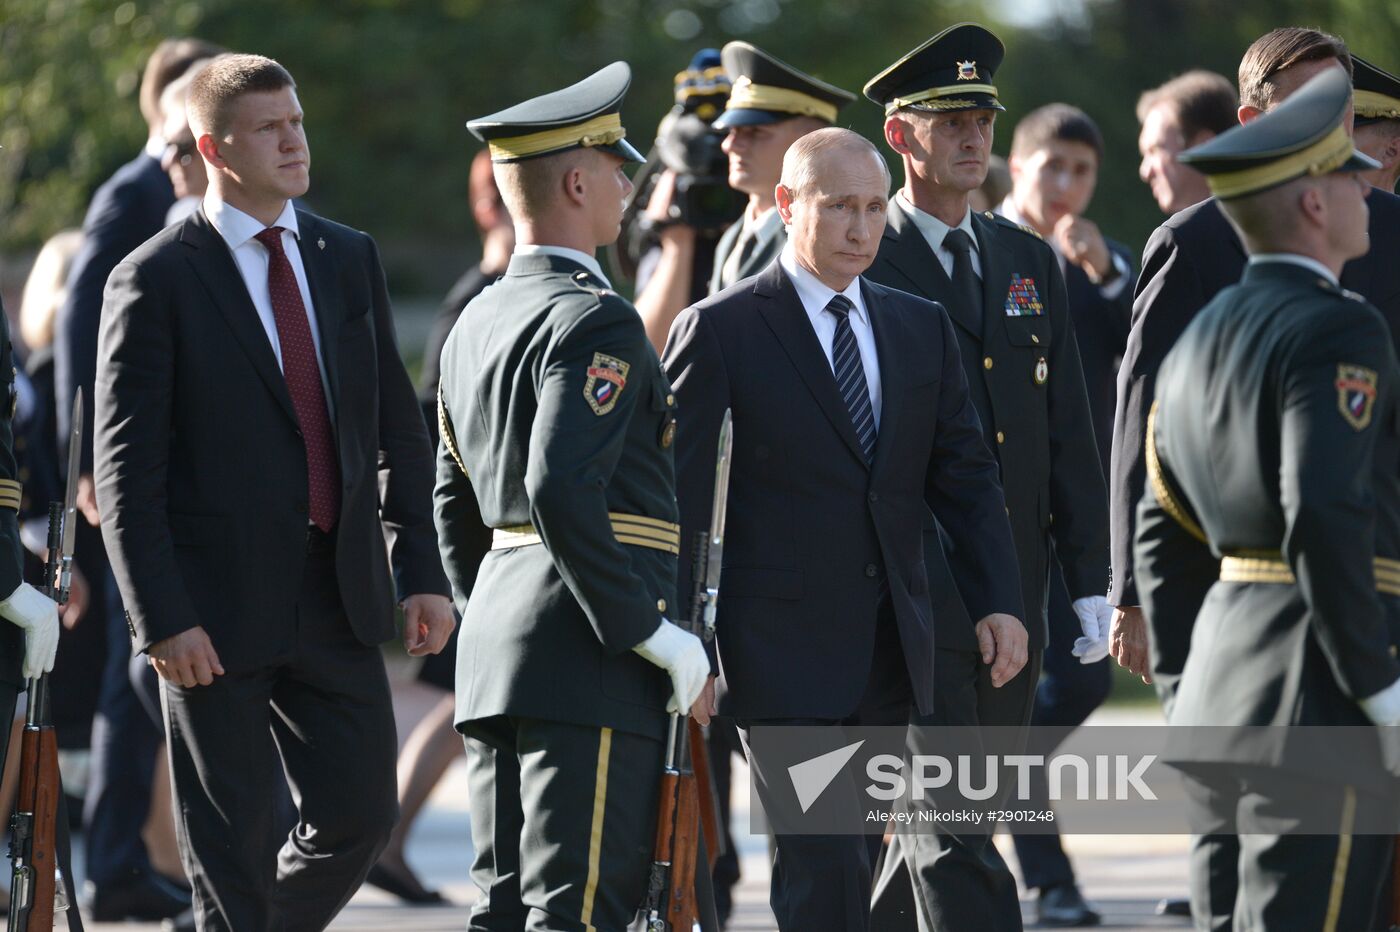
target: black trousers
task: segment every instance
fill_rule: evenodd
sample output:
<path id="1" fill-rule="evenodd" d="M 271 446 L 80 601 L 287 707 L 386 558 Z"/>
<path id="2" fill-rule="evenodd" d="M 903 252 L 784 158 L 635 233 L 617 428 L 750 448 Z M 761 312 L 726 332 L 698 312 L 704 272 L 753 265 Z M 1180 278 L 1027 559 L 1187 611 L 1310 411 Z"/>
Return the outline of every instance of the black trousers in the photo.
<path id="1" fill-rule="evenodd" d="M 874 868 L 879 855 L 881 835 L 776 835 L 776 852 L 770 882 L 770 903 L 782 932 L 860 932 L 886 929 L 872 918 L 870 904 Z M 863 697 L 851 715 L 839 721 L 813 719 L 739 722 L 741 735 L 759 786 L 785 779 L 777 774 L 770 778 L 762 772 L 762 762 L 749 753 L 748 732 L 755 725 L 906 725 L 910 719 L 912 692 L 905 659 L 893 614 L 886 603 L 880 614 L 869 676 Z M 856 780 L 849 772 L 838 780 Z"/>
<path id="2" fill-rule="evenodd" d="M 1112 686 L 1110 661 L 1104 660 L 1091 664 L 1082 664 L 1072 653 L 1074 641 L 1083 633 L 1059 568 L 1056 563 L 1051 576 L 1048 621 L 1048 644 L 1044 654 L 1042 675 L 1036 690 L 1031 722 L 1033 726 L 1079 726 L 1107 698 Z M 1037 889 L 1075 881 L 1073 868 L 1063 848 L 1057 827 L 1053 833 L 1033 834 L 1013 833 L 1016 854 L 1026 889 Z M 1043 810 L 1051 808 L 1043 768 L 1032 771 L 1028 808 Z"/>
<path id="3" fill-rule="evenodd" d="M 664 749 L 661 741 L 613 729 L 544 720 L 500 716 L 463 723 L 467 756 L 472 839 L 476 852 L 471 874 L 482 895 L 474 905 L 468 928 L 474 932 L 623 932 L 635 917 L 645 895 L 655 839 L 656 809 Z"/>
<path id="4" fill-rule="evenodd" d="M 1278 929 L 1363 930 L 1388 927 L 1382 901 L 1395 842 L 1394 835 L 1356 834 L 1357 827 L 1375 821 L 1378 810 L 1387 813 L 1385 824 L 1393 824 L 1394 803 L 1355 787 L 1315 781 L 1277 769 L 1235 764 L 1182 767 L 1193 826 L 1225 818 L 1230 833 L 1202 835 L 1198 838 L 1229 840 L 1230 844 L 1192 853 L 1191 870 L 1193 918 L 1197 929 L 1233 929 L 1243 932 Z M 1220 890 L 1212 888 L 1215 876 L 1223 871 L 1223 858 L 1232 847 L 1237 854 L 1234 874 L 1238 881 L 1230 920 Z M 1337 826 L 1336 835 L 1302 834 L 1293 830 L 1300 817 L 1295 807 L 1306 798 L 1311 821 L 1325 820 Z"/>
<path id="5" fill-rule="evenodd" d="M 336 582 L 333 553 L 323 549 L 309 553 L 297 605 L 297 632 L 290 651 L 259 669 L 216 677 L 213 685 L 188 688 L 164 682 L 162 687 L 181 855 L 194 890 L 194 906 L 201 932 L 297 932 L 324 929 L 355 892 L 386 843 L 397 816 L 396 736 L 388 682 L 380 652 L 357 641 L 345 617 Z M 268 782 L 280 761 L 295 802 L 299 819 L 274 858 L 270 854 L 279 826 L 274 787 Z"/>
<path id="6" fill-rule="evenodd" d="M 954 832 L 895 834 L 885 852 L 871 907 L 872 928 L 897 932 L 918 928 L 921 932 L 975 930 L 982 932 L 1016 932 L 1023 927 L 1014 877 L 993 843 L 990 826 Z M 936 708 L 934 714 L 918 722 L 924 724 L 967 727 L 1028 725 L 1042 663 L 1042 651 L 1032 651 L 1023 670 L 1000 688 L 992 686 L 988 667 L 976 653 L 935 649 Z M 1014 753 L 1019 749 L 1003 748 L 1002 753 Z"/>

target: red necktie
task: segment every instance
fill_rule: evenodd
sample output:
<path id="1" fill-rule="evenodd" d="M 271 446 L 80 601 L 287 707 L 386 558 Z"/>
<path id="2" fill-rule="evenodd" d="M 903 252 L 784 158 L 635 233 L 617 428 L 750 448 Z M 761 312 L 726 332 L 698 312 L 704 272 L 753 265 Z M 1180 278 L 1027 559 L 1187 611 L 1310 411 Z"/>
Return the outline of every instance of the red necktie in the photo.
<path id="1" fill-rule="evenodd" d="M 305 444 L 309 485 L 309 518 L 322 531 L 329 532 L 336 524 L 340 503 L 340 474 L 320 371 L 307 314 L 293 270 L 283 248 L 281 233 L 283 228 L 274 226 L 263 230 L 255 237 L 269 252 L 269 292 L 281 351 L 283 372 Z"/>

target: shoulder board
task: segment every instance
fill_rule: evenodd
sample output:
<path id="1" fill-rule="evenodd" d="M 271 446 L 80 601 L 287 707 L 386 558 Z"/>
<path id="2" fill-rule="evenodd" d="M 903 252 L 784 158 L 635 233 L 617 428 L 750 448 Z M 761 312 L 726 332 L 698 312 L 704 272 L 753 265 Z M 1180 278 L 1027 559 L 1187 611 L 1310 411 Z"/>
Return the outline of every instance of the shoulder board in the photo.
<path id="1" fill-rule="evenodd" d="M 1017 223 L 991 211 L 987 211 L 983 213 L 987 218 L 999 223 L 1003 226 L 1026 233 L 1043 242 L 1044 238 L 1034 229 L 1027 225 Z"/>
<path id="2" fill-rule="evenodd" d="M 1351 300 L 1362 303 L 1366 303 L 1367 299 L 1362 295 L 1349 289 L 1339 288 L 1340 293 L 1345 297 Z"/>
<path id="3" fill-rule="evenodd" d="M 570 276 L 571 282 L 582 291 L 592 294 L 600 298 L 619 297 L 618 293 L 611 289 L 596 285 L 592 275 L 586 271 L 577 271 Z"/>

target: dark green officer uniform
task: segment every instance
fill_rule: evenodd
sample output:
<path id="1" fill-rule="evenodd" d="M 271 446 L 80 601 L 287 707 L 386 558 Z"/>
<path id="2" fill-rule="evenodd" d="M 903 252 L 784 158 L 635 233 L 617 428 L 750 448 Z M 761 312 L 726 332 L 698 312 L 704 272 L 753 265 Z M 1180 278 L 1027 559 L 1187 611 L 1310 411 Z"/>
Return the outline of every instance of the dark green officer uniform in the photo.
<path id="1" fill-rule="evenodd" d="M 1388 120 L 1400 120 L 1400 78 L 1357 56 L 1352 54 L 1353 82 L 1354 124 L 1358 127 Z"/>
<path id="2" fill-rule="evenodd" d="M 679 535 L 673 464 L 674 398 L 633 306 L 611 290 L 592 263 L 571 250 L 516 251 L 503 278 L 469 303 L 443 349 L 439 406 L 441 436 L 435 503 L 441 549 L 463 619 L 457 661 L 456 724 L 467 737 L 476 880 L 484 895 L 474 910 L 473 928 L 621 929 L 632 919 L 646 889 L 671 684 L 665 673 L 630 650 L 651 635 L 674 604 Z M 631 75 L 625 64 L 615 63 L 576 85 L 469 124 L 501 163 L 592 145 L 641 161 L 625 142 L 617 112 Z"/>
<path id="3" fill-rule="evenodd" d="M 765 125 L 803 116 L 834 124 L 841 107 L 855 99 L 855 95 L 819 80 L 779 60 L 763 50 L 743 41 L 731 41 L 721 51 L 722 63 L 732 86 L 725 110 L 714 122 L 714 128 L 722 132 L 741 126 Z M 786 242 L 786 227 L 773 209 L 757 224 L 745 229 L 744 219 L 740 218 L 726 230 L 718 243 L 709 288 L 711 295 L 760 272 L 777 259 Z"/>
<path id="4" fill-rule="evenodd" d="M 1153 664 L 1182 672 L 1169 706 L 1169 723 L 1186 726 L 1367 725 L 1361 701 L 1395 688 L 1400 672 L 1394 653 L 1400 627 L 1400 372 L 1386 323 L 1374 307 L 1338 287 L 1331 272 L 1318 261 L 1291 255 L 1252 258 L 1240 283 L 1220 292 L 1193 321 L 1162 364 L 1147 432 L 1148 483 L 1138 514 L 1134 566 L 1152 637 Z M 1317 737 L 1278 727 L 1244 742 L 1169 741 L 1169 755 L 1191 778 L 1190 787 L 1212 816 L 1241 830 L 1235 928 L 1372 929 L 1393 838 L 1356 832 L 1358 811 L 1394 792 L 1394 785 L 1362 760 L 1317 753 Z M 1303 175 L 1376 166 L 1355 154 L 1340 121 L 1351 89 L 1343 73 L 1330 71 L 1310 82 L 1274 111 L 1181 157 L 1207 174 L 1224 206 Z M 1308 813 L 1337 826 L 1334 835 L 1310 835 L 1259 827 L 1261 815 L 1286 822 L 1301 815 L 1281 801 L 1306 796 Z M 1205 921 L 1207 877 L 1193 870 L 1193 901 Z"/>

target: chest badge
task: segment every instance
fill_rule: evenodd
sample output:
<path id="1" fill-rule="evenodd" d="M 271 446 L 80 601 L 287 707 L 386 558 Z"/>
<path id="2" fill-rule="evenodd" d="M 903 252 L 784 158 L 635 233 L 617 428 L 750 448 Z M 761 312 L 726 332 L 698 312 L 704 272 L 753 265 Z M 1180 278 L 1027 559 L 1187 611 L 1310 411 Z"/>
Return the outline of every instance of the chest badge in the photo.
<path id="1" fill-rule="evenodd" d="M 673 444 L 677 426 L 677 420 L 673 417 L 668 417 L 661 428 L 659 439 L 659 445 L 662 450 L 669 449 Z"/>
<path id="2" fill-rule="evenodd" d="M 1036 363 L 1033 372 L 1033 380 L 1036 386 L 1040 386 L 1044 385 L 1048 379 L 1048 362 L 1046 357 L 1041 356 Z"/>
<path id="3" fill-rule="evenodd" d="M 1044 308 L 1033 278 L 1012 274 L 1004 308 L 1006 316 L 1038 316 L 1044 314 Z"/>
<path id="4" fill-rule="evenodd" d="M 615 407 L 617 400 L 625 386 L 630 364 L 622 360 L 603 353 L 594 352 L 591 365 L 587 369 L 587 376 L 583 391 L 586 401 L 595 414 L 600 416 L 608 414 Z"/>
<path id="5" fill-rule="evenodd" d="M 1338 365 L 1338 373 L 1336 383 L 1339 410 L 1348 424 L 1358 431 L 1365 429 L 1371 422 L 1374 403 L 1377 393 L 1378 374 L 1374 370 L 1357 365 L 1343 363 Z"/>

